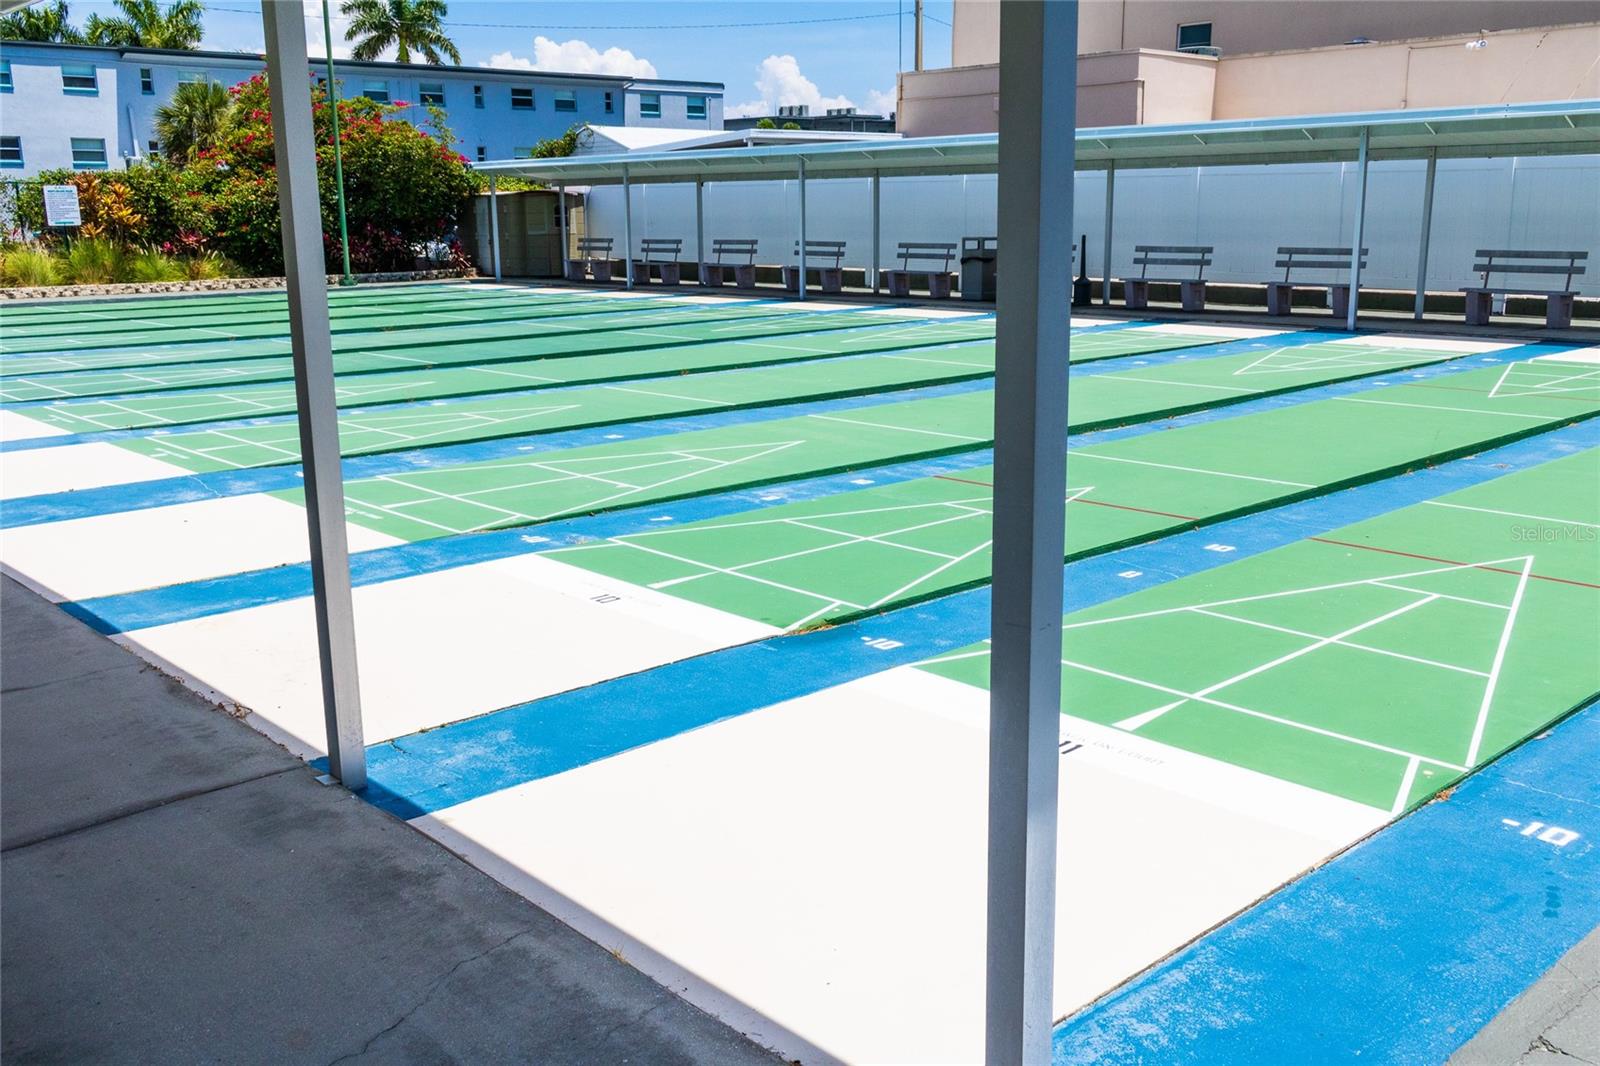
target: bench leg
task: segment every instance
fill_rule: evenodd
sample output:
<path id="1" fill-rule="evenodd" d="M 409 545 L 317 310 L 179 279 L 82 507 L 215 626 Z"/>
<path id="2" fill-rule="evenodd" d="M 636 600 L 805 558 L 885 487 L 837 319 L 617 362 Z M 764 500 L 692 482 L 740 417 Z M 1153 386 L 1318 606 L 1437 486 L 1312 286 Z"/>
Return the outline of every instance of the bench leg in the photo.
<path id="1" fill-rule="evenodd" d="M 1492 304 L 1492 295 L 1487 292 L 1467 292 L 1465 296 L 1465 319 L 1467 324 L 1474 325 L 1488 325 L 1490 320 Z"/>
<path id="2" fill-rule="evenodd" d="M 1571 294 L 1561 294 L 1547 297 L 1547 329 L 1570 329 L 1575 297 Z"/>
<path id="3" fill-rule="evenodd" d="M 1123 281 L 1124 302 L 1126 309 L 1143 310 L 1148 308 L 1148 283 L 1141 280 L 1134 279 Z"/>
<path id="4" fill-rule="evenodd" d="M 612 261 L 607 259 L 597 259 L 590 261 L 590 265 L 593 277 L 596 282 L 611 282 L 613 274 L 613 268 Z"/>
<path id="5" fill-rule="evenodd" d="M 736 287 L 742 289 L 754 289 L 756 285 L 756 267 L 752 264 L 743 264 L 734 266 L 734 277 Z M 719 283 L 721 277 L 719 267 Z"/>
<path id="6" fill-rule="evenodd" d="M 659 268 L 662 284 L 666 286 L 681 286 L 681 264 L 675 261 L 660 264 Z"/>
<path id="7" fill-rule="evenodd" d="M 799 284 L 798 277 L 799 279 L 798 269 L 790 265 L 785 265 L 782 269 L 782 276 L 785 289 L 790 292 L 798 292 Z"/>
<path id="8" fill-rule="evenodd" d="M 842 268 L 822 268 L 819 272 L 819 290 L 826 294 L 837 294 L 842 292 Z"/>
<path id="9" fill-rule="evenodd" d="M 1274 316 L 1289 316 L 1292 312 L 1293 285 L 1285 282 L 1268 282 L 1266 286 L 1267 305 L 1268 313 Z"/>
<path id="10" fill-rule="evenodd" d="M 1180 284 L 1180 296 L 1182 309 L 1186 312 L 1203 312 L 1205 308 L 1206 283 L 1202 281 L 1185 281 Z"/>
<path id="11" fill-rule="evenodd" d="M 888 294 L 894 298 L 905 298 L 910 296 L 910 277 L 908 273 L 892 270 L 887 272 L 887 286 Z"/>
<path id="12" fill-rule="evenodd" d="M 703 263 L 699 265 L 698 276 L 699 284 L 704 287 L 721 287 L 724 282 L 724 273 L 720 265 Z"/>
<path id="13" fill-rule="evenodd" d="M 1331 316 L 1339 321 L 1347 318 L 1351 293 L 1349 284 L 1335 284 L 1329 286 L 1329 303 Z"/>
<path id="14" fill-rule="evenodd" d="M 568 260 L 566 264 L 566 280 L 580 282 L 587 280 L 587 265 L 585 260 Z"/>
<path id="15" fill-rule="evenodd" d="M 944 273 L 936 273 L 929 276 L 929 294 L 931 299 L 949 299 L 952 292 L 952 278 L 950 274 Z"/>

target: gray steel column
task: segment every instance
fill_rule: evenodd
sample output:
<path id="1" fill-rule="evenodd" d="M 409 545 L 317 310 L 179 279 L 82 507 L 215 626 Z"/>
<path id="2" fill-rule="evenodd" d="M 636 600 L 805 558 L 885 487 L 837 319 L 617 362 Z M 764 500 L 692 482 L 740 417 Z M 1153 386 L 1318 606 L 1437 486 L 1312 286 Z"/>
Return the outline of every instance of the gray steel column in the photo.
<path id="1" fill-rule="evenodd" d="M 875 296 L 879 290 L 880 263 L 881 215 L 880 205 L 881 191 L 881 172 L 875 170 L 870 178 L 872 191 L 871 200 L 871 267 L 869 283 Z"/>
<path id="2" fill-rule="evenodd" d="M 502 278 L 498 213 L 497 182 L 497 176 L 491 174 L 489 182 L 489 191 L 488 210 L 490 225 L 491 248 L 493 272 L 494 277 L 498 282 Z"/>
<path id="3" fill-rule="evenodd" d="M 806 169 L 804 156 L 798 158 L 799 233 L 798 248 L 798 300 L 805 301 L 807 292 L 807 259 L 806 250 L 807 228 L 806 199 Z"/>
<path id="4" fill-rule="evenodd" d="M 1110 306 L 1111 296 L 1110 284 L 1111 280 L 1115 166 L 1114 162 L 1108 162 L 1106 174 L 1106 181 L 1104 213 L 1103 262 L 1102 295 L 1101 302 L 1103 306 Z"/>
<path id="5" fill-rule="evenodd" d="M 1421 321 L 1424 316 L 1424 310 L 1431 229 L 1431 224 L 1437 164 L 1437 148 L 1432 148 L 1428 150 L 1424 192 L 1414 308 L 1414 320 Z"/>
<path id="6" fill-rule="evenodd" d="M 697 179 L 695 183 L 696 250 L 697 267 L 696 272 L 696 285 L 700 284 L 705 260 L 704 235 L 704 209 L 703 202 L 704 184 L 703 180 Z"/>
<path id="7" fill-rule="evenodd" d="M 632 290 L 635 284 L 634 269 L 634 264 L 632 256 L 631 195 L 631 186 L 628 168 L 624 165 L 623 172 L 624 213 L 625 273 L 627 290 Z"/>
<path id="8" fill-rule="evenodd" d="M 1361 251 L 1364 238 L 1364 218 L 1369 162 L 1370 127 L 1363 127 L 1360 139 L 1358 157 L 1358 183 L 1356 200 L 1351 264 L 1349 272 L 1350 294 L 1346 318 L 1346 329 L 1353 332 L 1357 327 L 1361 265 Z"/>
<path id="9" fill-rule="evenodd" d="M 284 0 L 262 4 L 288 298 L 289 320 L 323 703 L 331 775 L 353 791 L 364 788 L 367 782 L 346 527 L 328 300 L 309 83 L 306 77 L 307 48 L 302 4 Z"/>
<path id="10" fill-rule="evenodd" d="M 996 342 L 992 620 L 991 624 L 986 1011 L 986 1064 L 1049 1064 L 1051 1049 L 1062 631 L 1071 260 L 1059 252 L 1073 244 L 1074 142 L 1078 3 L 1061 0 L 1013 0 L 1001 6 L 998 237 L 1006 258 L 1006 281 L 998 293 Z"/>
<path id="11" fill-rule="evenodd" d="M 558 198 L 558 213 L 561 247 L 558 266 L 558 277 L 565 279 L 567 275 L 567 262 L 570 255 L 570 245 L 567 214 L 567 199 L 564 184 L 558 184 L 557 188 Z"/>

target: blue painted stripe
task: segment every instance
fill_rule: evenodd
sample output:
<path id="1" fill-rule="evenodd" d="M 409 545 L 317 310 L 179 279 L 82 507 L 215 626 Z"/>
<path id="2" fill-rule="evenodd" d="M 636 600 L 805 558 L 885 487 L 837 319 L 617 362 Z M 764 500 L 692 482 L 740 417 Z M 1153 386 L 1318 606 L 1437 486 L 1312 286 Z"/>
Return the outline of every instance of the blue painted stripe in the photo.
<path id="1" fill-rule="evenodd" d="M 824 630 L 776 637 L 721 650 L 472 718 L 369 747 L 369 801 L 406 819 L 436 811 L 531 780 L 543 778 L 693 729 L 894 667 L 914 663 L 983 639 L 988 634 L 990 589 L 986 586 Z M 1600 426 L 1590 422 L 1557 430 L 1457 461 L 1069 564 L 1063 574 L 1066 610 L 1079 610 L 1153 585 L 1221 565 L 1600 444 Z M 1221 542 L 1236 547 L 1227 555 L 1207 550 L 1206 545 Z M 875 642 L 885 639 L 900 645 L 887 649 Z"/>
<path id="2" fill-rule="evenodd" d="M 1448 801 L 1435 801 L 1304 877 L 1058 1026 L 1053 1037 L 1054 1062 L 1063 1066 L 1179 1063 L 1275 1066 L 1286 1063 L 1441 1063 L 1600 922 L 1600 780 L 1594 772 L 1594 753 L 1600 750 L 1600 704 L 1590 704 L 1539 740 L 1526 743 L 1454 787 Z M 1562 846 L 1523 831 L 1536 822 L 1580 834 Z"/>
<path id="3" fill-rule="evenodd" d="M 450 445 L 348 458 L 342 463 L 346 480 L 515 456 L 536 450 L 548 451 L 804 415 L 857 408 L 892 399 L 917 399 L 992 388 L 989 378 L 887 394 L 882 393 L 777 407 L 766 407 Z M 298 464 L 199 474 L 13 499 L 0 510 L 0 529 L 18 527 L 298 487 L 300 475 Z M 1111 433 L 1106 439 L 1159 427 L 1167 428 L 1341 395 L 1367 388 L 1388 375 L 1377 375 L 1188 414 L 1156 423 L 1142 423 Z M 1570 345 L 1531 344 L 1515 349 L 1462 359 L 1403 372 L 1409 382 L 1571 349 Z"/>
<path id="4" fill-rule="evenodd" d="M 370 550 L 352 555 L 352 576 L 357 586 L 560 547 L 587 539 L 625 535 L 660 526 L 656 519 L 669 510 L 675 523 L 683 524 L 743 512 L 767 505 L 817 498 L 858 488 L 864 476 L 883 484 L 987 465 L 993 452 L 984 449 L 930 460 L 906 462 L 762 487 L 639 507 L 506 530 L 431 539 L 417 543 Z M 198 618 L 311 594 L 307 564 L 295 564 L 77 602 L 67 608 L 103 633 L 113 633 Z M 1248 413 L 1320 398 L 1372 384 L 1369 379 L 1212 410 L 1204 410 L 1158 422 L 1119 427 L 1074 436 L 1076 447 L 1138 436 L 1154 430 L 1200 424 L 1236 413 Z"/>

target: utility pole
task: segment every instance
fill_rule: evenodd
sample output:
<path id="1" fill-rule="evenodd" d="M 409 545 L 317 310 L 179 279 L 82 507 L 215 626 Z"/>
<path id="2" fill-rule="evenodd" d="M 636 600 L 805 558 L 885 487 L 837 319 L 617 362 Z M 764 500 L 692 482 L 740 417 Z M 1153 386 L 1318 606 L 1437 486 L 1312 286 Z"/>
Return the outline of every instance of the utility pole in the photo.
<path id="1" fill-rule="evenodd" d="M 923 71 L 924 13 L 924 7 L 923 0 L 915 0 L 914 5 L 914 70 L 918 72 Z"/>
<path id="2" fill-rule="evenodd" d="M 339 100 L 334 68 L 331 22 L 328 0 L 322 0 L 322 5 L 325 39 L 325 56 L 327 71 L 327 86 L 326 97 L 331 113 L 336 179 L 336 196 L 343 270 L 339 285 L 350 286 L 356 283 L 351 271 L 345 193 L 342 169 L 341 127 L 338 106 Z"/>

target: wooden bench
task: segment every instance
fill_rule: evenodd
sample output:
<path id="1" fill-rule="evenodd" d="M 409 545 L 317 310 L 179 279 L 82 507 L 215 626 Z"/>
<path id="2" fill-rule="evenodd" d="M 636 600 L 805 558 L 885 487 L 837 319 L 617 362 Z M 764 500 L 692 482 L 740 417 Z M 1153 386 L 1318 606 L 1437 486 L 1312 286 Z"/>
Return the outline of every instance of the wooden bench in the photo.
<path id="1" fill-rule="evenodd" d="M 1144 309 L 1148 307 L 1148 287 L 1150 282 L 1179 283 L 1183 310 L 1190 312 L 1203 312 L 1205 303 L 1204 269 L 1212 263 L 1213 246 L 1170 246 L 1136 245 L 1134 249 L 1134 265 L 1140 268 L 1140 277 L 1123 280 L 1125 306 L 1130 309 Z M 1160 268 L 1185 268 L 1193 271 L 1193 276 L 1184 276 L 1173 270 L 1152 276 L 1148 269 L 1153 266 Z"/>
<path id="2" fill-rule="evenodd" d="M 613 239 L 608 237 L 582 237 L 577 240 L 577 257 L 569 260 L 567 264 L 567 279 L 573 281 L 584 281 L 591 272 L 596 282 L 608 282 L 612 280 L 612 253 Z"/>
<path id="3" fill-rule="evenodd" d="M 1342 283 L 1317 283 L 1291 280 L 1293 270 L 1333 271 L 1348 270 L 1351 263 L 1352 247 L 1316 247 L 1280 246 L 1277 250 L 1278 258 L 1273 265 L 1283 270 L 1283 279 L 1266 281 L 1268 313 L 1274 315 L 1289 316 L 1292 312 L 1292 298 L 1295 288 L 1320 288 L 1328 290 L 1330 311 L 1334 318 L 1343 319 L 1347 314 L 1351 292 L 1348 280 Z M 1361 268 L 1365 269 L 1368 249 L 1361 249 Z"/>
<path id="4" fill-rule="evenodd" d="M 954 242 L 899 242 L 897 254 L 901 260 L 900 268 L 887 271 L 888 289 L 891 297 L 909 297 L 913 276 L 926 277 L 929 297 L 935 299 L 950 298 L 952 287 L 951 263 L 955 258 L 957 246 Z M 922 268 L 911 268 L 912 262 L 929 264 Z"/>
<path id="5" fill-rule="evenodd" d="M 643 238 L 640 244 L 642 258 L 634 261 L 634 279 L 636 283 L 649 284 L 652 266 L 656 269 L 663 285 L 681 285 L 681 269 L 680 258 L 683 242 L 682 238 Z"/>
<path id="6" fill-rule="evenodd" d="M 834 294 L 842 291 L 842 260 L 845 253 L 846 241 L 834 241 L 806 240 L 804 259 L 799 263 L 785 265 L 782 270 L 784 284 L 788 291 L 797 292 L 799 288 L 800 271 L 814 261 L 832 261 L 830 265 L 818 266 L 820 292 Z M 799 257 L 799 242 L 795 241 L 795 255 Z"/>
<path id="7" fill-rule="evenodd" d="M 754 261 L 758 246 L 757 239 L 713 239 L 712 252 L 716 262 L 700 263 L 700 284 L 709 287 L 720 287 L 724 284 L 727 270 L 732 270 L 736 287 L 742 289 L 754 289 L 756 284 L 756 269 Z M 744 257 L 744 262 L 727 262 L 729 258 Z"/>
<path id="8" fill-rule="evenodd" d="M 1479 249 L 1473 271 L 1482 275 L 1482 285 L 1462 289 L 1466 299 L 1465 314 L 1467 324 L 1487 325 L 1493 312 L 1493 296 L 1498 295 L 1532 295 L 1546 297 L 1546 328 L 1561 329 L 1569 328 L 1576 294 L 1572 287 L 1572 279 L 1586 272 L 1587 251 L 1529 250 L 1499 250 Z M 1490 284 L 1491 276 L 1496 275 L 1564 275 L 1561 289 L 1539 289 L 1506 284 L 1495 286 Z"/>

